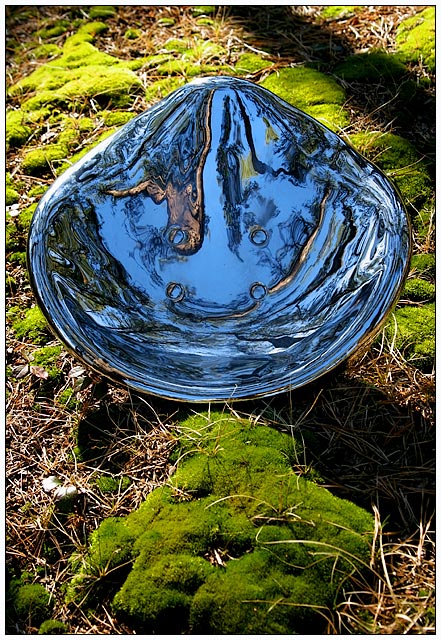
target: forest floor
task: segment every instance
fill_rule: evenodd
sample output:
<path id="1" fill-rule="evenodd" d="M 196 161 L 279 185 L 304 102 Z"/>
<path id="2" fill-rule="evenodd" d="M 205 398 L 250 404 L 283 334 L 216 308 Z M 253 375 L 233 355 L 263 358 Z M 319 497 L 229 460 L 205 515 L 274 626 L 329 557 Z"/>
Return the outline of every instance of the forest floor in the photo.
<path id="1" fill-rule="evenodd" d="M 13 87 L 46 63 L 80 25 L 100 19 L 108 27 L 95 35 L 94 45 L 99 51 L 130 62 L 143 87 L 133 94 L 130 106 L 104 105 L 88 96 L 74 115 L 71 107 L 58 106 L 52 123 L 28 121 L 25 139 L 11 137 L 6 159 L 7 185 L 15 194 L 6 205 L 10 237 L 6 255 L 7 296 L 6 555 L 8 579 L 41 584 L 50 595 L 51 618 L 64 622 L 71 634 L 133 634 L 133 630 L 116 620 L 106 600 L 94 611 L 85 610 L 77 603 L 65 603 L 64 592 L 73 572 L 68 558 L 85 550 L 91 533 L 107 516 L 124 516 L 136 509 L 154 488 L 166 482 L 170 469 L 169 455 L 174 445 L 168 428 L 189 413 L 208 409 L 136 394 L 89 371 L 69 354 L 36 315 L 24 313 L 36 308 L 26 268 L 25 248 L 30 216 L 43 192 L 55 180 L 64 163 L 113 129 L 108 112 L 139 114 L 156 101 L 146 90 L 159 78 L 151 67 L 135 64 L 137 60 L 160 53 L 171 39 L 220 44 L 222 51 L 205 62 L 232 71 L 241 55 L 254 52 L 269 64 L 245 75 L 257 83 L 279 68 L 309 65 L 332 75 L 334 67 L 353 55 L 378 50 L 395 52 L 397 30 L 402 21 L 423 9 L 410 6 L 365 6 L 326 14 L 320 6 L 284 7 L 221 7 L 205 13 L 186 6 L 120 6 L 106 16 L 95 15 L 89 6 L 10 6 L 6 8 L 6 55 L 7 87 Z M 374 512 L 377 524 L 370 588 L 348 593 L 337 606 L 329 633 L 431 634 L 435 632 L 434 527 L 435 496 L 434 373 L 431 368 L 414 366 L 384 330 L 379 339 L 332 373 L 299 390 L 264 399 L 224 406 L 228 410 L 271 424 L 290 425 L 309 446 L 298 472 L 313 468 L 320 484 Z M 350 122 L 340 133 L 344 138 L 367 130 L 397 134 L 409 142 L 427 162 L 432 178 L 435 155 L 435 73 L 417 61 L 408 64 L 408 75 L 419 88 L 418 108 L 397 103 L 397 91 L 384 76 L 373 83 L 342 79 Z M 63 154 L 34 171 L 26 154 L 47 145 L 63 133 L 61 115 L 87 119 L 87 126 Z M 9 608 L 6 632 L 13 634 L 37 634 L 40 622 L 37 617 Z M 416 253 L 434 254 L 433 222 L 423 236 L 415 234 Z M 9 93 L 7 108 L 14 111 L 33 93 Z M 61 488 L 75 496 L 68 506 L 54 493 Z M 46 483 L 53 476 L 59 484 L 55 490 Z"/>

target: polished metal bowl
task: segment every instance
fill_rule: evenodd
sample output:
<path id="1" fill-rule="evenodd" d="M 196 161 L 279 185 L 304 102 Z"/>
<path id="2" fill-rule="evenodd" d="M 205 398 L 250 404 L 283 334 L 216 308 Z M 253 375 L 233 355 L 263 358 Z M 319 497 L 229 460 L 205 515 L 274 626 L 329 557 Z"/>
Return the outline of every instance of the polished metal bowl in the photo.
<path id="1" fill-rule="evenodd" d="M 40 200 L 31 225 L 28 247 L 29 268 L 36 297 L 52 328 L 69 349 L 91 368 L 138 391 L 189 401 L 226 400 L 270 395 L 307 384 L 347 359 L 363 342 L 373 336 L 396 301 L 406 273 L 411 248 L 408 216 L 394 188 L 382 173 L 326 127 L 256 84 L 229 77 L 210 77 L 191 82 L 134 119 L 95 148 L 61 176 Z"/>

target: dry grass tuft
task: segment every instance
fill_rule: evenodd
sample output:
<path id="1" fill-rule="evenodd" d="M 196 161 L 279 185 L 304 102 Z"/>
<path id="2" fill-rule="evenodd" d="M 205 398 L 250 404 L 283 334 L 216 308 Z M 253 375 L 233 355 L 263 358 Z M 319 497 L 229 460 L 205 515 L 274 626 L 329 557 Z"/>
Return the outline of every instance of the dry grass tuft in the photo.
<path id="1" fill-rule="evenodd" d="M 435 552 L 434 533 L 431 529 L 431 519 L 419 525 L 418 530 L 404 542 L 385 542 L 379 510 L 374 506 L 376 522 L 376 534 L 372 551 L 372 582 L 359 583 L 359 587 L 345 594 L 347 599 L 340 604 L 338 612 L 339 631 L 343 633 L 360 634 L 435 634 Z"/>

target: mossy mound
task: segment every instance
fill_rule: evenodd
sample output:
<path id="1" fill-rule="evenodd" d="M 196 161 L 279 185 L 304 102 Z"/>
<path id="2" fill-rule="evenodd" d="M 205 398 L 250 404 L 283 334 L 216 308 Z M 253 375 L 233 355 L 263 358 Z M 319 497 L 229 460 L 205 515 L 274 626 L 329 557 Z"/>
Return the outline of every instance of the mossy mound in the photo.
<path id="1" fill-rule="evenodd" d="M 104 19 L 113 17 L 116 13 L 116 6 L 93 6 L 89 8 L 89 17 L 92 19 Z"/>
<path id="2" fill-rule="evenodd" d="M 51 619 L 43 622 L 39 627 L 38 634 L 43 635 L 59 635 L 68 633 L 68 628 L 66 624 L 60 621 Z"/>
<path id="3" fill-rule="evenodd" d="M 322 18 L 329 20 L 347 18 L 363 8 L 359 6 L 347 5 L 336 5 L 334 6 L 327 6 L 321 10 L 320 14 Z"/>
<path id="4" fill-rule="evenodd" d="M 27 231 L 31 222 L 34 213 L 38 203 L 33 203 L 35 204 L 30 205 L 21 211 L 17 219 L 20 226 L 23 230 Z"/>
<path id="5" fill-rule="evenodd" d="M 392 55 L 384 51 L 375 49 L 368 52 L 358 54 L 351 56 L 341 63 L 336 66 L 334 70 L 335 75 L 349 82 L 377 82 L 381 81 L 394 82 L 399 82 L 407 73 L 407 69 L 404 63 Z"/>
<path id="6" fill-rule="evenodd" d="M 9 185 L 6 185 L 5 190 L 5 202 L 6 206 L 10 206 L 17 203 L 19 201 L 20 197 L 20 196 L 19 192 Z"/>
<path id="7" fill-rule="evenodd" d="M 400 24 L 397 29 L 396 38 L 397 51 L 403 60 L 416 63 L 422 62 L 429 71 L 434 72 L 436 60 L 435 55 L 435 7 L 431 6 L 404 20 Z"/>
<path id="8" fill-rule="evenodd" d="M 94 484 L 98 487 L 100 491 L 104 493 L 121 492 L 125 491 L 130 485 L 131 481 L 129 477 L 124 476 L 115 478 L 108 476 L 100 476 L 94 480 Z"/>
<path id="9" fill-rule="evenodd" d="M 18 190 L 14 188 L 15 184 L 17 187 L 22 186 L 18 184 L 18 183 L 14 183 L 10 173 L 6 171 L 5 186 L 5 202 L 6 206 L 10 206 L 18 202 L 20 198 L 20 194 Z"/>
<path id="10" fill-rule="evenodd" d="M 432 372 L 435 356 L 435 303 L 427 303 L 421 306 L 406 306 L 396 309 L 385 328 L 386 334 L 391 342 L 392 340 L 395 348 L 402 353 L 406 361 L 425 372 Z"/>
<path id="11" fill-rule="evenodd" d="M 421 277 L 423 277 L 430 280 L 435 278 L 436 268 L 436 259 L 434 254 L 417 254 L 412 257 L 411 264 L 411 270 L 412 270 Z"/>
<path id="12" fill-rule="evenodd" d="M 70 107 L 83 104 L 85 99 L 92 99 L 101 106 L 125 107 L 131 103 L 134 94 L 143 87 L 140 80 L 127 64 L 108 54 L 100 51 L 92 44 L 96 35 L 108 28 L 106 24 L 99 22 L 90 22 L 82 25 L 75 34 L 66 39 L 61 54 L 57 59 L 46 63 L 11 87 L 8 92 L 11 97 L 21 95 L 26 98 L 30 94 L 34 94 L 23 101 L 21 108 L 25 111 L 35 110 L 48 105 Z"/>
<path id="13" fill-rule="evenodd" d="M 27 152 L 22 161 L 22 170 L 24 174 L 35 176 L 43 175 L 49 168 L 52 168 L 53 163 L 59 161 L 66 159 L 69 154 L 69 144 L 48 144 L 37 149 L 33 149 Z"/>
<path id="14" fill-rule="evenodd" d="M 142 32 L 138 29 L 134 28 L 130 28 L 125 31 L 124 36 L 126 39 L 131 40 L 135 40 L 142 36 Z"/>
<path id="15" fill-rule="evenodd" d="M 333 130 L 346 126 L 349 122 L 349 117 L 343 108 L 345 100 L 345 93 L 341 86 L 329 76 L 316 70 L 305 67 L 285 68 L 268 76 L 265 80 L 260 83 L 261 85 L 291 104 L 317 119 Z"/>
<path id="16" fill-rule="evenodd" d="M 126 111 L 104 111 L 97 114 L 102 117 L 105 125 L 109 127 L 122 126 L 131 120 L 136 114 L 132 112 Z"/>
<path id="17" fill-rule="evenodd" d="M 428 163 L 408 140 L 394 134 L 365 132 L 351 136 L 351 143 L 364 155 L 375 163 L 397 186 L 412 218 L 415 230 L 422 236 L 426 236 L 431 220 L 432 201 L 434 196 L 433 181 L 430 172 L 430 168 Z"/>
<path id="18" fill-rule="evenodd" d="M 54 58 L 62 54 L 62 49 L 57 45 L 49 43 L 45 43 L 47 44 L 42 44 L 36 47 L 31 50 L 30 54 L 31 58 L 40 59 Z"/>
<path id="19" fill-rule="evenodd" d="M 35 38 L 39 40 L 46 40 L 60 36 L 67 32 L 70 27 L 72 26 L 70 21 L 66 19 L 58 19 L 55 25 L 51 26 L 41 29 L 37 30 L 34 34 Z"/>
<path id="20" fill-rule="evenodd" d="M 22 110 L 8 110 L 6 113 L 6 147 L 14 147 L 18 148 L 25 144 L 32 133 L 32 128 L 27 124 L 28 120 L 26 114 L 24 114 Z"/>
<path id="21" fill-rule="evenodd" d="M 62 346 L 46 346 L 35 351 L 32 356 L 32 365 L 43 368 L 47 373 L 49 378 L 54 380 L 61 375 L 61 371 L 58 365 L 58 361 L 62 351 Z"/>
<path id="22" fill-rule="evenodd" d="M 150 66 L 155 66 L 156 73 L 160 76 L 182 76 L 186 78 L 191 78 L 201 75 L 218 74 L 222 72 L 231 73 L 231 68 L 220 64 L 212 64 L 227 54 L 225 48 L 211 41 L 201 41 L 196 44 L 187 39 L 172 39 L 165 43 L 163 48 L 169 51 L 169 54 L 158 54 L 147 58 L 146 63 Z"/>
<path id="23" fill-rule="evenodd" d="M 50 617 L 52 607 L 50 595 L 41 584 L 27 582 L 27 577 L 12 579 L 6 594 L 7 608 L 7 617 L 13 616 L 15 620 L 26 621 L 31 626 L 39 626 L 42 622 Z"/>
<path id="24" fill-rule="evenodd" d="M 90 549 L 71 585 L 68 597 L 81 600 L 87 592 L 93 601 L 104 588 L 116 590 L 112 605 L 116 617 L 130 623 L 138 633 L 252 634 L 318 632 L 323 631 L 323 619 L 317 610 L 331 608 L 344 582 L 368 560 L 373 522 L 371 515 L 348 501 L 338 499 L 325 489 L 294 474 L 291 464 L 303 450 L 289 435 L 224 414 L 213 413 L 188 418 L 177 431 L 174 459 L 177 468 L 167 485 L 152 492 L 138 510 L 126 517 L 106 519 L 92 536 Z M 90 574 L 103 576 L 93 584 L 94 596 Z M 119 585 L 114 578 L 121 570 Z"/>
<path id="25" fill-rule="evenodd" d="M 170 93 L 181 86 L 187 81 L 182 77 L 171 77 L 167 78 L 161 79 L 150 84 L 145 93 L 145 95 L 147 102 L 155 102 L 166 97 Z"/>
<path id="26" fill-rule="evenodd" d="M 49 329 L 46 319 L 38 307 L 35 306 L 28 309 L 23 312 L 19 307 L 11 307 L 8 312 L 8 316 L 12 322 L 12 327 L 17 338 L 25 338 L 35 344 L 41 344 L 47 340 Z"/>
<path id="27" fill-rule="evenodd" d="M 435 295 L 435 285 L 423 279 L 419 278 L 410 278 L 406 283 L 403 292 L 403 296 L 413 301 L 424 302 L 430 301 L 434 299 Z"/>
<path id="28" fill-rule="evenodd" d="M 272 62 L 254 53 L 247 53 L 240 55 L 234 66 L 234 73 L 239 76 L 244 75 L 255 73 L 262 70 L 267 68 L 272 65 Z"/>
<path id="29" fill-rule="evenodd" d="M 215 13 L 217 8 L 216 6 L 210 5 L 200 5 L 192 8 L 192 13 L 194 17 L 196 17 L 206 15 L 211 15 Z"/>

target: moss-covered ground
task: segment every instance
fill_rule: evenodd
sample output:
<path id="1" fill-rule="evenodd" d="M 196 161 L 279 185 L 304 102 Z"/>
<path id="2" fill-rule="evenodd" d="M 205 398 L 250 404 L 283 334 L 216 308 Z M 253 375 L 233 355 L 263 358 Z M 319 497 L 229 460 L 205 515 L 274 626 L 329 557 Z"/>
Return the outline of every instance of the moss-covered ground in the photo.
<path id="1" fill-rule="evenodd" d="M 189 417 L 174 431 L 177 442 L 172 460 L 180 462 L 166 486 L 155 489 L 138 509 L 125 518 L 107 518 L 93 535 L 89 551 L 81 564 L 74 562 L 77 572 L 68 588 L 68 600 L 95 602 L 104 589 L 117 589 L 111 606 L 120 618 L 128 620 L 138 633 L 157 634 L 180 633 L 217 634 L 302 633 L 307 626 L 309 632 L 322 632 L 326 625 L 321 613 L 331 608 L 344 584 L 368 566 L 374 527 L 373 515 L 350 502 L 336 497 L 315 483 L 294 473 L 292 463 L 304 449 L 290 434 L 219 413 Z M 129 563 L 134 564 L 120 589 L 113 578 L 110 585 L 105 578 Z"/>
<path id="2" fill-rule="evenodd" d="M 6 6 L 6 267 L 7 409 L 6 455 L 8 479 L 7 500 L 8 629 L 12 633 L 159 633 L 163 630 L 182 633 L 301 633 L 315 625 L 330 632 L 369 633 L 433 633 L 434 627 L 432 554 L 434 353 L 435 344 L 434 103 L 435 80 L 434 7 L 384 6 L 215 7 L 211 6 Z M 327 125 L 383 170 L 401 192 L 413 228 L 413 257 L 401 296 L 376 340 L 337 371 L 299 391 L 266 400 L 221 407 L 226 420 L 213 420 L 235 431 L 234 440 L 210 427 L 209 406 L 198 409 L 135 396 L 88 371 L 52 336 L 31 292 L 26 266 L 26 236 L 36 205 L 52 181 L 98 142 L 176 88 L 200 75 L 235 75 L 259 83 Z M 349 552 L 372 565 L 375 572 L 354 573 L 343 598 L 338 579 L 350 571 L 343 557 Z M 76 487 L 76 497 L 64 502 L 41 481 L 55 475 L 64 487 Z M 287 538 L 341 546 L 341 556 L 318 556 L 318 547 L 280 542 Z M 373 512 L 377 533 L 368 552 L 363 533 L 371 528 Z"/>

